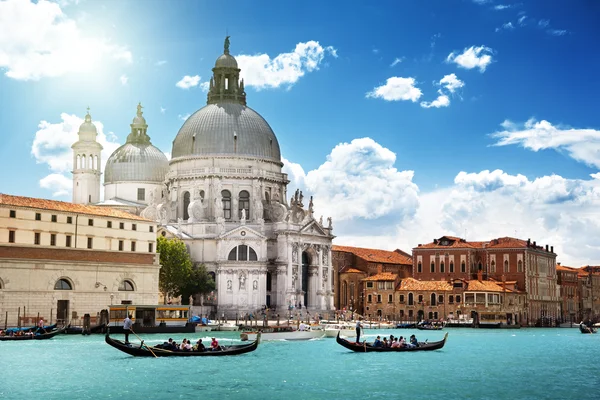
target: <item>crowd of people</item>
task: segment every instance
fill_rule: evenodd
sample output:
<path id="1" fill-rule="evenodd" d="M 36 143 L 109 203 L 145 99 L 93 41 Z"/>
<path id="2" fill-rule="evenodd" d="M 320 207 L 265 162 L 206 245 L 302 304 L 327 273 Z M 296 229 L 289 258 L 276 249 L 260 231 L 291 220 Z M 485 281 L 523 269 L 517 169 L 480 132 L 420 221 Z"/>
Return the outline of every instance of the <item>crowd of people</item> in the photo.
<path id="1" fill-rule="evenodd" d="M 390 335 L 389 340 L 385 335 L 382 339 L 379 334 L 371 345 L 372 347 L 393 348 L 412 348 L 419 347 L 419 342 L 414 334 L 410 336 L 408 342 L 402 335 L 398 338 L 393 335 Z"/>
<path id="2" fill-rule="evenodd" d="M 203 343 L 202 339 L 198 339 L 195 345 L 192 345 L 191 341 L 185 338 L 179 343 L 170 338 L 162 344 L 156 345 L 155 348 L 173 351 L 195 352 L 214 351 L 218 351 L 223 350 L 219 343 L 217 339 L 213 337 L 209 347 L 207 348 Z"/>

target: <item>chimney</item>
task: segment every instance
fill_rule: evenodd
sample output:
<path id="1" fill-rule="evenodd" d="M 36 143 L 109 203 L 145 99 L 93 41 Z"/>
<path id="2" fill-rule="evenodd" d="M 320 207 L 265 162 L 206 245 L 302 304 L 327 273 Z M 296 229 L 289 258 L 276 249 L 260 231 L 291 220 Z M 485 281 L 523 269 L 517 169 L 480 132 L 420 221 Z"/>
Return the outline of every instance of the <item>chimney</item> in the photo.
<path id="1" fill-rule="evenodd" d="M 482 270 L 479 270 L 477 274 L 477 278 L 479 282 L 482 282 Z"/>
<path id="2" fill-rule="evenodd" d="M 418 244 L 418 247 L 421 247 L 422 245 L 423 244 Z"/>
<path id="3" fill-rule="evenodd" d="M 533 247 L 536 248 L 537 246 L 536 245 L 536 241 L 533 241 Z"/>
<path id="4" fill-rule="evenodd" d="M 553 246 L 550 246 L 551 251 L 550 249 L 551 253 L 554 253 L 553 248 Z"/>
<path id="5" fill-rule="evenodd" d="M 557 265 L 560 266 L 561 266 L 561 262 L 557 262 Z"/>
<path id="6" fill-rule="evenodd" d="M 439 243 L 438 242 L 437 239 L 434 239 L 433 242 L 435 244 Z"/>
<path id="7" fill-rule="evenodd" d="M 527 242 L 527 247 L 530 247 L 531 243 L 531 239 L 528 239 Z"/>
<path id="8" fill-rule="evenodd" d="M 546 243 L 545 249 L 547 253 L 549 251 L 549 247 Z"/>

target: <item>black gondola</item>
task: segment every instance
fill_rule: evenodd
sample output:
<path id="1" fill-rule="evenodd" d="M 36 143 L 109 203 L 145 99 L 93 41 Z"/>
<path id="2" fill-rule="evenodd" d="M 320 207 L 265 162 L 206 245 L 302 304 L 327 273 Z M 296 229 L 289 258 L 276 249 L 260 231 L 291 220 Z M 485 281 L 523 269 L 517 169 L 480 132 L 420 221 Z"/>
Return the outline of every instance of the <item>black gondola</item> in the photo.
<path id="1" fill-rule="evenodd" d="M 587 324 L 581 323 L 579 325 L 580 332 L 584 334 L 593 334 L 597 333 L 597 330 L 595 328 L 585 325 Z"/>
<path id="2" fill-rule="evenodd" d="M 443 326 L 439 325 L 435 325 L 425 324 L 423 325 L 418 325 L 415 327 L 419 330 L 424 330 L 433 331 L 442 330 L 443 328 Z"/>
<path id="3" fill-rule="evenodd" d="M 53 337 L 58 334 L 62 333 L 66 330 L 66 326 L 62 328 L 58 329 L 45 333 L 37 334 L 25 334 L 17 336 L 11 336 L 7 335 L 3 336 L 0 336 L 0 341 L 8 341 L 31 340 L 42 340 L 49 339 Z"/>
<path id="4" fill-rule="evenodd" d="M 135 357 L 188 357 L 211 356 L 227 356 L 243 354 L 256 350 L 259 344 L 260 336 L 256 340 L 251 343 L 242 345 L 235 345 L 227 346 L 221 345 L 221 350 L 215 351 L 208 350 L 203 352 L 191 351 L 173 351 L 145 345 L 143 341 L 138 345 L 126 344 L 122 341 L 109 337 L 109 333 L 106 333 L 105 338 L 106 343 L 115 348 L 125 353 Z"/>
<path id="5" fill-rule="evenodd" d="M 435 342 L 419 342 L 419 347 L 403 347 L 399 348 L 383 347 L 374 347 L 369 343 L 357 343 L 349 341 L 340 337 L 339 332 L 336 338 L 337 343 L 350 350 L 357 352 L 404 352 L 437 350 L 443 348 L 447 339 L 448 333 L 446 333 L 443 340 Z"/>
<path id="6" fill-rule="evenodd" d="M 82 327 L 74 327 L 70 325 L 68 326 L 66 332 L 64 333 L 71 334 L 79 334 L 88 335 L 92 333 L 104 333 L 107 328 L 108 328 L 106 324 L 101 324 L 99 325 L 93 326 L 88 330 L 84 330 L 84 328 Z"/>

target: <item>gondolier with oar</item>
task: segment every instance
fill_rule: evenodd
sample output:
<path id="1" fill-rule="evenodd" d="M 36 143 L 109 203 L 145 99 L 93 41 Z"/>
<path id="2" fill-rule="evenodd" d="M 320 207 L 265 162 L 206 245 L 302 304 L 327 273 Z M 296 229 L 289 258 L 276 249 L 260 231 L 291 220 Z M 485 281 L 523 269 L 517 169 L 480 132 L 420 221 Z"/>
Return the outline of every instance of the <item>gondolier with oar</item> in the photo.
<path id="1" fill-rule="evenodd" d="M 362 320 L 364 318 L 360 317 L 359 318 L 356 322 L 356 334 L 357 338 L 356 339 L 356 343 L 359 343 L 361 332 L 361 331 L 363 327 Z"/>
<path id="2" fill-rule="evenodd" d="M 131 317 L 133 316 L 129 313 L 124 320 L 123 327 L 125 338 L 125 344 L 129 344 L 129 335 L 131 332 L 131 328 L 133 323 Z"/>

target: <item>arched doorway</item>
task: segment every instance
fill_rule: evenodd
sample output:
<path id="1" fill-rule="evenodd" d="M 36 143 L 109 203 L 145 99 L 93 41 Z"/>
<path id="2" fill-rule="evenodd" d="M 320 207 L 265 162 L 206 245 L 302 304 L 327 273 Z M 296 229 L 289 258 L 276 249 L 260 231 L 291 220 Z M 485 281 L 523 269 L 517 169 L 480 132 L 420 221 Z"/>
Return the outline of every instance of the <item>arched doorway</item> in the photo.
<path id="1" fill-rule="evenodd" d="M 419 318 L 416 320 L 421 321 L 424 319 L 424 311 L 422 310 L 418 310 L 417 317 Z"/>
<path id="2" fill-rule="evenodd" d="M 303 302 L 305 307 L 308 307 L 308 288 L 309 278 L 308 274 L 309 266 L 309 256 L 306 252 L 302 252 L 302 276 L 301 289 L 304 293 L 304 300 Z"/>

